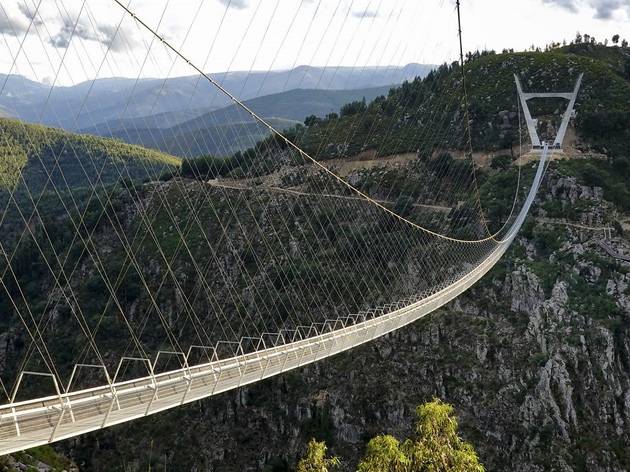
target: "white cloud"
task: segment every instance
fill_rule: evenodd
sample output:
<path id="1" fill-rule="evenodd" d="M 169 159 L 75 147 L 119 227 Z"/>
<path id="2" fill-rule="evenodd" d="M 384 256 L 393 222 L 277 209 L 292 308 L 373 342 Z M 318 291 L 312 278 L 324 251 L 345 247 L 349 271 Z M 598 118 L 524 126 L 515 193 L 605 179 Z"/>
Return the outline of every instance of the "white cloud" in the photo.
<path id="1" fill-rule="evenodd" d="M 356 18 L 375 18 L 379 16 L 379 12 L 372 10 L 364 10 L 362 11 L 354 11 L 352 12 L 352 16 Z"/>
<path id="2" fill-rule="evenodd" d="M 230 8 L 240 9 L 244 9 L 248 7 L 249 5 L 249 0 L 218 0 L 220 3 Z"/>
<path id="3" fill-rule="evenodd" d="M 26 1 L 19 1 L 17 5 L 18 10 L 30 21 L 34 22 L 32 23 L 38 26 L 44 24 L 39 17 L 39 12 L 37 6 L 33 5 L 28 5 Z"/>
<path id="4" fill-rule="evenodd" d="M 100 43 L 114 52 L 118 52 L 123 51 L 126 45 L 133 47 L 137 44 L 132 33 L 122 26 L 118 29 L 116 25 L 106 24 L 94 25 L 85 18 L 81 17 L 77 23 L 76 18 L 64 17 L 61 28 L 49 41 L 51 45 L 57 48 L 67 48 L 73 36 L 86 40 Z"/>
<path id="5" fill-rule="evenodd" d="M 616 12 L 625 10 L 630 17 L 630 0 L 543 0 L 544 3 L 558 6 L 574 13 L 577 13 L 582 7 L 592 7 L 595 11 L 594 18 L 607 20 L 612 19 Z"/>
<path id="6" fill-rule="evenodd" d="M 455 14 L 450 0 L 303 0 L 309 7 L 300 7 L 302 0 L 205 0 L 197 14 L 201 0 L 132 0 L 133 12 L 178 47 L 183 43 L 182 52 L 194 63 L 211 72 L 278 69 L 300 65 L 361 67 L 365 65 L 403 65 L 409 63 L 438 63 L 455 60 L 458 56 Z M 45 22 L 46 28 L 33 26 L 13 71 L 38 79 L 56 74 L 62 56 L 65 66 L 55 83 L 64 85 L 90 79 L 94 73 L 85 59 L 86 54 L 98 65 L 104 57 L 106 46 L 110 46 L 108 54 L 116 54 L 115 60 L 104 62 L 100 77 L 162 77 L 168 73 L 174 57 L 156 42 L 146 63 L 142 61 L 152 37 L 127 14 L 107 1 L 89 0 L 75 32 L 75 44 L 64 54 L 60 48 L 68 44 L 82 0 L 64 0 L 67 9 L 55 7 L 61 2 L 42 0 L 38 17 Z M 626 11 L 630 0 L 467 0 L 461 3 L 465 49 L 526 49 L 533 43 L 542 46 L 550 42 L 574 39 L 577 30 L 602 39 L 617 33 L 628 39 Z M 40 0 L 0 0 L 0 33 L 5 33 L 6 42 L 0 36 L 0 71 L 6 72 L 12 67 L 11 50 L 15 52 L 30 20 L 27 6 L 32 12 Z M 176 60 L 170 75 L 188 75 L 195 72 L 184 61 Z M 594 15 L 604 18 L 610 14 L 614 15 L 607 21 L 593 20 Z M 379 14 L 375 21 L 360 18 L 371 18 L 376 10 Z M 121 29 L 116 35 L 116 26 L 122 22 Z M 194 19 L 188 38 L 183 42 Z"/>
<path id="7" fill-rule="evenodd" d="M 27 31 L 28 25 L 24 18 L 11 16 L 3 7 L 0 11 L 0 34 L 5 34 L 11 36 L 16 36 Z"/>

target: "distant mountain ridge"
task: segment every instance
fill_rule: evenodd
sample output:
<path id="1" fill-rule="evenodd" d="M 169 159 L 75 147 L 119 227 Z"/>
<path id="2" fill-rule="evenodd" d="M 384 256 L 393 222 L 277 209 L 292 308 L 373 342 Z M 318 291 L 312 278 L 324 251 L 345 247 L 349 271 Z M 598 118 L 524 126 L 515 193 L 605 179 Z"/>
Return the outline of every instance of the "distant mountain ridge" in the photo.
<path id="1" fill-rule="evenodd" d="M 173 114 L 165 114 L 135 119 L 113 120 L 93 127 L 79 130 L 84 133 L 116 138 L 132 144 L 138 144 L 183 157 L 192 157 L 204 154 L 224 154 L 246 149 L 269 134 L 267 128 L 255 121 L 250 114 L 237 105 L 230 106 L 208 112 L 169 127 L 164 125 L 164 121 L 170 119 Z M 295 89 L 285 92 L 254 98 L 244 102 L 246 106 L 265 119 L 278 129 L 283 129 L 302 122 L 307 116 L 314 115 L 322 118 L 331 113 L 336 113 L 345 103 L 365 99 L 368 103 L 380 95 L 387 95 L 391 87 L 387 85 L 373 88 L 346 90 Z"/>
<path id="2" fill-rule="evenodd" d="M 111 120 L 141 117 L 199 109 L 200 114 L 231 105 L 231 101 L 211 84 L 195 75 L 167 79 L 151 78 L 137 80 L 133 78 L 105 78 L 68 87 L 55 87 L 49 97 L 50 86 L 16 75 L 7 76 L 0 73 L 0 82 L 6 85 L 0 97 L 0 106 L 12 116 L 21 120 L 59 127 L 73 131 L 92 127 Z M 223 72 L 211 74 L 215 80 L 238 97 L 244 100 L 295 89 L 343 90 L 367 88 L 398 84 L 426 74 L 433 69 L 433 65 L 410 64 L 403 66 L 368 67 L 364 68 L 300 66 L 290 70 L 242 72 Z M 170 116 L 167 120 L 171 126 L 191 118 L 189 114 L 182 117 Z M 85 100 L 85 95 L 91 86 L 90 95 Z"/>

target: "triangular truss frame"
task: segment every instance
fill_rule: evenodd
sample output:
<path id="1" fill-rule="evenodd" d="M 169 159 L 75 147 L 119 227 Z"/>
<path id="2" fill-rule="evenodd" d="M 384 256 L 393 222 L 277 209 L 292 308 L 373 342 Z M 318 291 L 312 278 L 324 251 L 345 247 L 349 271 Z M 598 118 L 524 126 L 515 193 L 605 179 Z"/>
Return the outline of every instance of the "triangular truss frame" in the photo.
<path id="1" fill-rule="evenodd" d="M 568 100 L 569 102 L 554 142 L 549 147 L 553 149 L 562 149 L 562 144 L 571 118 L 575 116 L 574 107 L 583 77 L 583 72 L 577 79 L 573 92 L 562 92 L 558 93 L 552 92 L 524 92 L 518 75 L 514 74 L 516 84 L 520 100 L 532 145 L 532 150 L 543 150 L 545 143 L 541 142 L 540 138 L 537 131 L 537 120 L 532 117 L 527 102 L 532 99 L 537 98 L 560 98 Z"/>

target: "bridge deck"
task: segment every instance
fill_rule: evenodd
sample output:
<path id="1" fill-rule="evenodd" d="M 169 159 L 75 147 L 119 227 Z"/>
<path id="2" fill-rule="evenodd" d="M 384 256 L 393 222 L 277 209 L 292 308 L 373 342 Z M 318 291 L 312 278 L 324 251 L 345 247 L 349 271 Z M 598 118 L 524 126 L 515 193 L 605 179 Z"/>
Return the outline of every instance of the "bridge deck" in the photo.
<path id="1" fill-rule="evenodd" d="M 510 245 L 528 213 L 541 181 L 547 156 L 546 146 L 538 166 L 537 173 L 525 203 L 503 240 L 492 240 L 493 247 L 477 265 L 471 268 L 460 268 L 462 272 L 452 278 L 451 283 L 432 294 L 403 306 L 390 307 L 384 314 L 309 338 L 235 357 L 105 386 L 23 402 L 0 406 L 0 454 L 6 454 L 71 437 L 145 416 L 233 389 L 306 365 L 365 343 L 402 327 L 424 316 L 450 301 L 469 288 L 493 267 Z"/>

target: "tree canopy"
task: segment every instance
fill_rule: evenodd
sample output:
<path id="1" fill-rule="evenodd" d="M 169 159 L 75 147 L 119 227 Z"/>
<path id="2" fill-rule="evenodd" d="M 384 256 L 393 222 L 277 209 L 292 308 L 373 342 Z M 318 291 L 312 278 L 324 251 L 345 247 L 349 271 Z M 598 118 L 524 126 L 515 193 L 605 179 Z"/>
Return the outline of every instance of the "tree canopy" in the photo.
<path id="1" fill-rule="evenodd" d="M 328 472 L 337 467 L 340 463 L 339 459 L 335 457 L 331 458 L 327 457 L 327 445 L 323 442 L 319 442 L 312 438 L 308 445 L 308 446 L 306 455 L 301 459 L 297 466 L 296 472 Z"/>
<path id="2" fill-rule="evenodd" d="M 437 399 L 416 407 L 416 421 L 412 437 L 401 442 L 391 435 L 380 435 L 370 440 L 367 446 L 365 455 L 357 467 L 358 472 L 485 472 L 484 467 L 480 462 L 472 445 L 460 438 L 458 434 L 458 423 L 453 406 Z M 327 449 L 325 443 L 313 440 L 309 442 L 307 454 L 298 464 L 296 472 L 327 472 L 339 464 L 338 458 L 326 458 Z"/>

